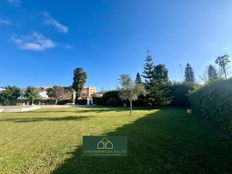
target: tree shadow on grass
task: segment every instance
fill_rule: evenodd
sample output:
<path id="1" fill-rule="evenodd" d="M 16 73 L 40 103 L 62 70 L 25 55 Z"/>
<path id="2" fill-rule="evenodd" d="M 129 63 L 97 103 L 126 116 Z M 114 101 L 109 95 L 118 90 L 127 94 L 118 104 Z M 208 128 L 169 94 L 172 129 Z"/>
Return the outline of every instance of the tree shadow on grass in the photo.
<path id="1" fill-rule="evenodd" d="M 87 116 L 67 116 L 63 117 L 41 117 L 25 118 L 20 117 L 14 118 L 12 118 L 0 119 L 0 121 L 7 121 L 17 123 L 35 122 L 50 121 L 56 121 L 54 122 L 59 121 L 83 121 L 85 119 L 89 119 L 89 117 Z"/>
<path id="2" fill-rule="evenodd" d="M 144 174 L 150 173 L 165 174 L 173 173 L 184 174 L 188 173 L 193 174 L 207 174 L 230 173 L 232 169 L 231 163 L 232 159 L 232 143 L 218 138 L 216 137 L 195 118 L 187 115 L 183 109 L 172 109 L 164 109 L 146 116 L 137 120 L 131 124 L 128 124 L 118 128 L 114 132 L 110 132 L 102 136 L 117 135 L 123 135 L 128 137 L 128 157 L 85 157 L 81 156 L 82 151 L 82 147 L 78 148 L 72 153 L 72 157 L 59 166 L 56 170 L 51 173 L 56 174 L 75 174 L 73 173 L 82 174 L 103 174 L 108 173 L 113 174 L 132 173 Z"/>

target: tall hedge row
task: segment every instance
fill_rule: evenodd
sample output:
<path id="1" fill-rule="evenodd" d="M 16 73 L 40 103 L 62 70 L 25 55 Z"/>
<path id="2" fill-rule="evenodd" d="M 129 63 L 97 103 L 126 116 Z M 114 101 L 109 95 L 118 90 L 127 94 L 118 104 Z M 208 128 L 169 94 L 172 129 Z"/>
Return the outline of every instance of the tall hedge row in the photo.
<path id="1" fill-rule="evenodd" d="M 220 80 L 213 82 L 210 83 L 192 92 L 189 97 L 193 112 L 210 121 L 214 122 L 216 125 L 227 133 L 231 135 L 232 135 L 232 79 L 228 79 L 230 80 Z"/>

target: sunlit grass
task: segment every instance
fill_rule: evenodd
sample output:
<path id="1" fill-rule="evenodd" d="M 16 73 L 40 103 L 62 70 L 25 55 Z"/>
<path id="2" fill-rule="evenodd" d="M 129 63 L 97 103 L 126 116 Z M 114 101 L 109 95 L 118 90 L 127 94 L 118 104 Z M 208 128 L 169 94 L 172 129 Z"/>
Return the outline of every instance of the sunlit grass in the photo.
<path id="1" fill-rule="evenodd" d="M 186 110 L 177 108 L 169 108 L 158 110 L 138 109 L 133 112 L 133 116 L 128 116 L 129 112 L 124 108 L 62 108 L 58 109 L 43 109 L 25 113 L 0 113 L 0 173 L 85 173 L 103 173 L 121 173 L 159 173 L 172 171 L 175 172 L 192 170 L 190 172 L 197 170 L 225 173 L 231 170 L 230 161 L 232 158 L 232 150 L 231 143 L 217 138 L 200 122 L 190 114 L 186 114 Z M 109 135 L 107 134 L 124 135 L 128 136 L 129 156 L 125 158 L 84 158 L 80 156 L 81 142 L 82 136 L 91 135 Z"/>

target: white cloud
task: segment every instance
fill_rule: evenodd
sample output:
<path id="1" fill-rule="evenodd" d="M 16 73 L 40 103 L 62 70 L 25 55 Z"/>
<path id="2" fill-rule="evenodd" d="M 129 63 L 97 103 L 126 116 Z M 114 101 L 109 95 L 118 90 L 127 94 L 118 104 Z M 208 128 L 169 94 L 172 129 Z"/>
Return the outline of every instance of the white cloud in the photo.
<path id="1" fill-rule="evenodd" d="M 30 35 L 25 36 L 21 36 L 15 35 L 11 37 L 11 40 L 21 49 L 37 51 L 43 51 L 43 50 L 55 47 L 55 43 L 51 40 L 47 38 L 43 35 L 41 33 L 35 32 Z"/>
<path id="2" fill-rule="evenodd" d="M 59 32 L 68 33 L 68 29 L 69 31 L 68 27 L 62 24 L 56 20 L 52 17 L 51 16 L 49 13 L 45 12 L 43 12 L 43 16 L 44 16 L 43 22 L 44 24 L 54 26 Z"/>
<path id="3" fill-rule="evenodd" d="M 10 24 L 10 21 L 9 21 L 5 19 L 1 19 L 0 17 L 0 24 L 6 24 L 6 25 Z"/>
<path id="4" fill-rule="evenodd" d="M 7 0 L 8 2 L 18 7 L 20 7 L 21 3 L 21 0 Z"/>

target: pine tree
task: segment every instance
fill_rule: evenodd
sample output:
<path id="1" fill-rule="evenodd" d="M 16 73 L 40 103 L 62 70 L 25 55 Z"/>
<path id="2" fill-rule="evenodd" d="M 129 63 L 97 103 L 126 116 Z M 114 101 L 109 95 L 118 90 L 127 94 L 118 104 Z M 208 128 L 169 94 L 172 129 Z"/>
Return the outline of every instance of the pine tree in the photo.
<path id="1" fill-rule="evenodd" d="M 190 64 L 188 62 L 185 69 L 185 81 L 188 82 L 194 83 L 195 82 L 195 78 L 193 70 Z"/>
<path id="2" fill-rule="evenodd" d="M 149 53 L 149 51 L 146 52 L 148 53 L 146 59 L 145 58 L 145 63 L 144 68 L 143 75 L 142 75 L 145 80 L 145 87 L 147 90 L 149 92 L 152 86 L 154 74 L 154 66 L 153 62 L 152 57 Z"/>
<path id="3" fill-rule="evenodd" d="M 211 81 L 219 79 L 218 78 L 218 76 L 215 68 L 211 65 L 209 65 L 208 70 L 208 80 Z"/>
<path id="4" fill-rule="evenodd" d="M 150 102 L 152 102 L 153 105 L 157 105 L 161 106 L 162 105 L 166 105 L 170 103 L 171 99 L 169 96 L 170 91 L 169 88 L 171 84 L 168 77 L 168 71 L 164 64 L 160 64 L 154 67 L 154 75 L 153 84 L 151 89 Z"/>
<path id="5" fill-rule="evenodd" d="M 142 81 L 139 71 L 136 75 L 136 79 L 135 80 L 136 84 L 142 84 Z"/>

